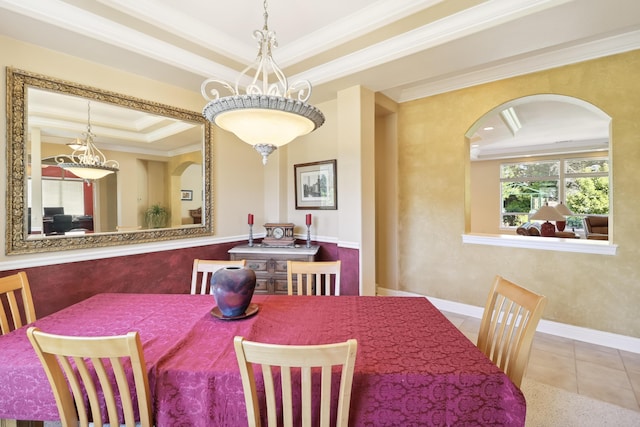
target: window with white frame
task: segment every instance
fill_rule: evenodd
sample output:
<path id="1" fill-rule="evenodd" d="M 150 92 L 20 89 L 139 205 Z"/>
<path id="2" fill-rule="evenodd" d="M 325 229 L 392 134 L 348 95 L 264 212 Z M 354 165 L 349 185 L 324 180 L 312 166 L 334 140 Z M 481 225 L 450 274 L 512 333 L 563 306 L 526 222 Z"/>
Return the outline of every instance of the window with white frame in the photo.
<path id="1" fill-rule="evenodd" d="M 552 206 L 562 202 L 575 214 L 567 218 L 567 227 L 574 230 L 583 228 L 582 218 L 586 215 L 609 215 L 609 196 L 610 190 L 608 157 L 588 157 L 586 158 L 565 158 L 528 162 L 504 163 L 500 165 L 501 204 L 502 203 L 500 222 L 502 228 L 517 227 L 529 221 L 529 216 L 546 203 Z"/>
<path id="2" fill-rule="evenodd" d="M 76 216 L 80 215 L 84 215 L 84 184 L 83 180 L 77 179 L 52 179 L 43 177 L 42 182 L 42 206 L 64 207 L 64 213 Z M 31 207 L 31 178 L 28 181 L 28 206 Z"/>

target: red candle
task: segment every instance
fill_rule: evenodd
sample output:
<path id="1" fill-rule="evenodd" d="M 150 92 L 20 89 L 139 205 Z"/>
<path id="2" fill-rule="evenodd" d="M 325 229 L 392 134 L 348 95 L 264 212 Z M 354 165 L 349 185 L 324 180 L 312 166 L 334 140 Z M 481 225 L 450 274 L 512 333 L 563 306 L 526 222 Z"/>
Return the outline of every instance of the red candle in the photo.
<path id="1" fill-rule="evenodd" d="M 253 225 L 254 223 L 254 215 L 250 213 L 248 215 L 248 223 L 249 225 Z"/>
<path id="2" fill-rule="evenodd" d="M 308 225 L 308 226 L 312 224 L 312 215 L 310 214 L 306 214 L 306 225 Z"/>

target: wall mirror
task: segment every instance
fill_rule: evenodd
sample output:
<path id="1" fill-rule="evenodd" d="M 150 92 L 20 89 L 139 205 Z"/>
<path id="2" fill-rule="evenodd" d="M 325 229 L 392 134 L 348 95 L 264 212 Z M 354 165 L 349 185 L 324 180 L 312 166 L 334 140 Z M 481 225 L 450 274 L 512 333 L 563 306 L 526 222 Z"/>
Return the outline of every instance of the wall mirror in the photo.
<path id="1" fill-rule="evenodd" d="M 7 67 L 7 255 L 109 246 L 212 235 L 211 168 L 212 126 L 198 113 Z M 59 166 L 74 154 L 74 142 L 86 140 L 87 131 L 92 134 L 95 146 L 107 159 L 117 162 L 117 171 L 98 179 L 86 180 Z"/>

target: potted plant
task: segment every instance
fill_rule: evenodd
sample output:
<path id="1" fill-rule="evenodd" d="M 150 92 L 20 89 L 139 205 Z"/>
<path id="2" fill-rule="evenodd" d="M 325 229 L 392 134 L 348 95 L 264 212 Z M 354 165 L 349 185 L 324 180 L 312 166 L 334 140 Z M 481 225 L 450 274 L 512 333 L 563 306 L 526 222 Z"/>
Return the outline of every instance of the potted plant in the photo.
<path id="1" fill-rule="evenodd" d="M 166 223 L 169 217 L 169 213 L 167 209 L 158 203 L 156 203 L 148 208 L 145 214 L 145 218 L 148 228 L 162 228 L 166 226 Z"/>

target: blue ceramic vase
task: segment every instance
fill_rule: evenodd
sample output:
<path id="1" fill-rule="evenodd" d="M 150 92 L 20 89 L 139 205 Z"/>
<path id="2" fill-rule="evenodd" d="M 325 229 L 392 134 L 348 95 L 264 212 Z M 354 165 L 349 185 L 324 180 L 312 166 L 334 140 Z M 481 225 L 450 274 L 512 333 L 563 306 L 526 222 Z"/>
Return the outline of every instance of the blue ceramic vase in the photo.
<path id="1" fill-rule="evenodd" d="M 210 281 L 211 287 L 211 292 L 222 315 L 228 317 L 236 317 L 243 316 L 250 303 L 253 295 L 256 283 L 256 278 L 255 273 L 251 268 L 231 266 L 220 269 L 213 274 Z"/>

